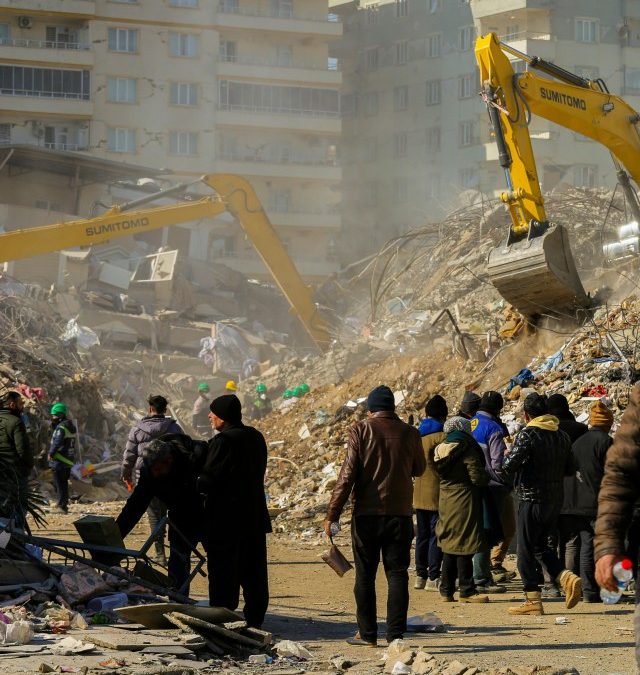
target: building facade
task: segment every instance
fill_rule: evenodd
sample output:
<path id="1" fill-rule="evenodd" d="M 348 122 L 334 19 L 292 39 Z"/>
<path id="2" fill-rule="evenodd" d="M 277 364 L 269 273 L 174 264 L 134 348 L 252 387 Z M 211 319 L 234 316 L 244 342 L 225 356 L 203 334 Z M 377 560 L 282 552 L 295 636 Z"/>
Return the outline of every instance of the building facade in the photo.
<path id="1" fill-rule="evenodd" d="M 341 60 L 343 75 L 343 219 L 347 247 L 364 254 L 402 231 L 436 221 L 480 194 L 494 197 L 505 188 L 484 105 L 478 94 L 480 87 L 474 53 L 475 36 L 493 31 L 518 50 L 545 58 L 586 77 L 601 77 L 612 92 L 620 94 L 638 110 L 640 106 L 640 2 L 605 3 L 586 0 L 330 0 L 331 10 L 343 17 L 344 37 L 332 45 L 332 53 Z M 614 186 L 616 177 L 609 153 L 603 146 L 539 118 L 534 118 L 530 126 L 540 179 L 545 190 L 564 184 L 582 187 Z M 515 60 L 514 69 L 525 70 L 525 62 Z"/>
<path id="2" fill-rule="evenodd" d="M 171 170 L 181 181 L 214 172 L 239 173 L 250 180 L 303 275 L 321 278 L 335 269 L 335 240 L 342 224 L 339 209 L 341 170 L 338 161 L 338 142 L 341 131 L 339 108 L 340 71 L 328 56 L 328 44 L 342 34 L 339 18 L 328 14 L 326 0 L 58 0 L 48 3 L 37 0 L 0 0 L 0 143 L 27 144 Z M 226 264 L 250 275 L 264 275 L 264 267 L 238 229 L 223 220 L 214 227 L 208 223 L 183 226 L 191 255 L 206 261 L 223 258 Z"/>

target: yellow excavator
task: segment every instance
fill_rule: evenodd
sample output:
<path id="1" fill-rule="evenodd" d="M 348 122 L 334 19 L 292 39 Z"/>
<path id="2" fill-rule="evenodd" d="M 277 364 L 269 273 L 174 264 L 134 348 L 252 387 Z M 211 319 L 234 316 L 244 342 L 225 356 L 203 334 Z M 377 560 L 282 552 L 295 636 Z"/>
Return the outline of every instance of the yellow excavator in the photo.
<path id="1" fill-rule="evenodd" d="M 622 99 L 609 93 L 604 81 L 583 78 L 539 57 L 527 55 L 500 41 L 494 32 L 477 38 L 475 53 L 480 71 L 481 95 L 486 103 L 497 146 L 499 162 L 505 173 L 507 189 L 500 197 L 510 211 L 511 223 L 507 238 L 489 254 L 487 274 L 502 296 L 523 314 L 534 318 L 547 314 L 563 317 L 591 304 L 576 269 L 566 230 L 561 224 L 550 223 L 546 214 L 528 127 L 531 115 L 535 114 L 597 141 L 610 150 L 617 172 L 617 178 L 636 222 L 640 224 L 640 206 L 629 176 L 640 186 L 640 141 L 638 113 Z M 526 72 L 516 73 L 507 54 L 520 59 L 530 68 Z"/>
<path id="2" fill-rule="evenodd" d="M 174 204 L 138 209 L 144 204 L 185 190 L 187 186 L 179 185 L 122 205 L 117 205 L 98 217 L 70 221 L 0 234 L 0 260 L 4 262 L 25 258 L 73 247 L 85 247 L 104 242 L 114 238 L 132 235 L 185 222 L 215 217 L 227 211 L 237 219 L 309 336 L 320 352 L 328 349 L 331 341 L 327 323 L 316 307 L 313 292 L 303 280 L 269 220 L 252 186 L 243 177 L 227 174 L 210 174 L 202 177 L 201 181 L 213 191 L 210 195 L 191 201 L 182 201 Z"/>

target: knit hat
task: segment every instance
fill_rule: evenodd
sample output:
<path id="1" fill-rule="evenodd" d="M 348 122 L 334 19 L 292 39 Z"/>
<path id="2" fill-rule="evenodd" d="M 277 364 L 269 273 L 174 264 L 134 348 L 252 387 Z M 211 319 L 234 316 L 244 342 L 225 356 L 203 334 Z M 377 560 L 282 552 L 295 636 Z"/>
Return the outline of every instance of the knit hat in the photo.
<path id="1" fill-rule="evenodd" d="M 476 393 L 472 391 L 466 391 L 462 399 L 460 407 L 460 412 L 472 418 L 477 412 L 481 401 L 481 397 Z"/>
<path id="2" fill-rule="evenodd" d="M 600 400 L 594 402 L 590 408 L 589 419 L 589 427 L 597 427 L 604 430 L 609 431 L 613 425 L 614 417 L 613 412 Z"/>
<path id="3" fill-rule="evenodd" d="M 446 419 L 448 415 L 448 408 L 445 400 L 441 395 L 436 395 L 427 401 L 425 408 L 426 415 L 435 419 L 440 420 Z"/>
<path id="4" fill-rule="evenodd" d="M 499 415 L 504 405 L 504 401 L 502 395 L 496 391 L 488 391 L 483 393 L 479 406 L 479 410 L 495 415 Z"/>
<path id="5" fill-rule="evenodd" d="M 214 399 L 210 405 L 211 412 L 221 419 L 230 424 L 235 424 L 241 422 L 242 418 L 242 408 L 239 398 L 234 394 L 230 394 L 220 396 Z"/>
<path id="6" fill-rule="evenodd" d="M 531 392 L 525 399 L 524 404 L 524 411 L 532 418 L 538 417 L 548 413 L 548 400 L 545 395 L 541 395 L 535 392 Z"/>
<path id="7" fill-rule="evenodd" d="M 370 412 L 389 411 L 395 411 L 395 401 L 393 393 L 390 388 L 384 385 L 382 385 L 373 389 L 369 394 L 367 400 L 367 407 Z"/>
<path id="8" fill-rule="evenodd" d="M 464 417 L 459 416 L 455 416 L 448 419 L 444 424 L 443 430 L 446 435 L 454 431 L 462 431 L 468 434 L 472 434 L 471 424 L 470 420 Z"/>

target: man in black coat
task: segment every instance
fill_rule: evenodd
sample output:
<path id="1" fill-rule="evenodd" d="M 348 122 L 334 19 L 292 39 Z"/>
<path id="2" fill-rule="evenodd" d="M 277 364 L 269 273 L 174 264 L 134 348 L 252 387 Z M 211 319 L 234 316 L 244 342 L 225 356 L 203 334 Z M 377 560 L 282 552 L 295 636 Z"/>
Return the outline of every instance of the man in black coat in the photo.
<path id="1" fill-rule="evenodd" d="M 180 589 L 190 574 L 191 547 L 203 540 L 204 516 L 202 501 L 197 489 L 197 481 L 206 447 L 204 442 L 194 441 L 184 434 L 168 434 L 150 442 L 144 449 L 142 455 L 143 460 L 136 486 L 116 520 L 123 538 L 132 530 L 146 512 L 152 499 L 156 498 L 166 504 L 170 523 L 168 534 L 170 549 L 168 570 L 176 589 Z M 188 595 L 188 588 L 183 592 Z"/>
<path id="2" fill-rule="evenodd" d="M 613 412 L 599 400 L 590 407 L 589 431 L 573 443 L 572 449 L 577 468 L 576 474 L 564 479 L 564 501 L 559 522 L 561 540 L 565 547 L 565 555 L 566 567 L 581 575 L 583 590 L 583 601 L 588 602 L 600 602 L 599 590 L 595 578 L 594 543 L 594 529 L 598 506 L 598 495 L 603 477 L 607 452 L 613 441 L 609 433 L 614 420 Z"/>
<path id="3" fill-rule="evenodd" d="M 209 417 L 213 428 L 220 432 L 209 441 L 209 450 L 199 481 L 199 490 L 205 497 L 205 514 L 206 530 L 204 543 L 208 558 L 210 605 L 237 610 L 241 587 L 244 597 L 244 616 L 250 626 L 260 627 L 264 620 L 269 601 L 266 534 L 272 531 L 265 496 L 264 481 L 267 459 L 267 446 L 264 438 L 258 430 L 242 423 L 242 406 L 236 395 L 222 395 L 211 403 Z"/>

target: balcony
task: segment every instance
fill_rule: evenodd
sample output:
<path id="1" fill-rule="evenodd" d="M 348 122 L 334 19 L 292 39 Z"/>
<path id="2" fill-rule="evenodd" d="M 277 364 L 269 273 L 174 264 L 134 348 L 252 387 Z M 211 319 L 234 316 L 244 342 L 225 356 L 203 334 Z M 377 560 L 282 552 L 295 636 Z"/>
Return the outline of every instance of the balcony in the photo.
<path id="1" fill-rule="evenodd" d="M 329 64 L 325 67 L 295 63 L 288 65 L 264 59 L 254 58 L 243 58 L 226 56 L 221 58 L 218 67 L 218 74 L 223 77 L 236 78 L 285 81 L 291 83 L 310 83 L 316 85 L 332 85 L 338 87 L 342 84 L 342 75 L 336 63 Z"/>
<path id="2" fill-rule="evenodd" d="M 224 126 L 260 128 L 285 129 L 312 132 L 323 134 L 341 134 L 341 120 L 339 112 L 331 111 L 321 111 L 263 107 L 235 104 L 223 104 L 218 105 L 217 123 Z"/>
<path id="3" fill-rule="evenodd" d="M 514 11 L 532 9 L 545 10 L 550 11 L 555 3 L 554 0 L 474 0 L 470 5 L 473 16 L 476 20 Z"/>
<path id="4" fill-rule="evenodd" d="M 260 156 L 256 153 L 221 152 L 218 154 L 217 171 L 227 173 L 236 173 L 254 176 L 294 178 L 318 180 L 337 181 L 341 180 L 342 171 L 337 161 L 324 158 L 294 157 L 285 158 L 281 155 Z"/>
<path id="5" fill-rule="evenodd" d="M 43 91 L 39 92 L 2 88 L 0 92 L 0 111 L 7 112 L 28 113 L 42 115 L 63 115 L 71 119 L 90 118 L 93 114 L 93 102 L 79 94 L 61 94 L 57 92 L 49 92 Z"/>
<path id="6" fill-rule="evenodd" d="M 218 28 L 271 31 L 283 33 L 292 33 L 313 35 L 338 38 L 342 35 L 342 24 L 340 18 L 334 14 L 306 14 L 298 11 L 277 13 L 265 12 L 258 8 L 245 7 L 234 3 L 226 3 L 222 2 L 218 4 L 217 24 Z"/>
<path id="7" fill-rule="evenodd" d="M 18 38 L 1 38 L 0 43 L 0 59 L 13 62 L 25 61 L 55 65 L 66 65 L 90 67 L 94 65 L 94 55 L 89 44 L 82 43 L 56 42 Z"/>
<path id="8" fill-rule="evenodd" d="M 48 16 L 52 15 L 61 16 L 67 16 L 77 18 L 90 18 L 94 17 L 96 13 L 95 6 L 95 0 L 58 0 L 54 3 L 49 0 L 0 0 L 0 10 L 9 10 L 16 14 L 30 16 Z"/>

